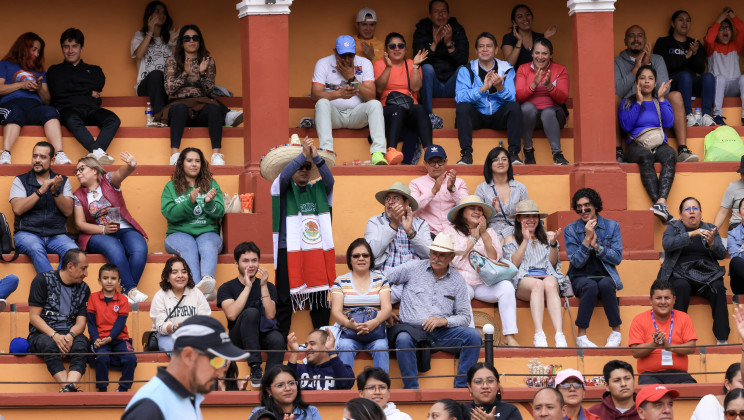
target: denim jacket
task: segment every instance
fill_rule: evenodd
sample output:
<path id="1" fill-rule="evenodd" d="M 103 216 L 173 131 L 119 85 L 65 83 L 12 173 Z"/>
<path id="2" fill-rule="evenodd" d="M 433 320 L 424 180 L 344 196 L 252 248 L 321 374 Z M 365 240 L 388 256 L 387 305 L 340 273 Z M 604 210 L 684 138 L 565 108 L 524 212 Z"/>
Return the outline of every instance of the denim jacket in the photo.
<path id="1" fill-rule="evenodd" d="M 665 253 L 665 257 L 657 278 L 661 280 L 667 280 L 670 278 L 678 259 L 682 252 L 682 249 L 692 242 L 683 223 L 679 219 L 669 223 L 663 235 L 662 243 Z M 715 233 L 714 243 L 712 247 L 705 246 L 708 250 L 710 257 L 717 261 L 726 258 L 726 249 L 723 245 L 722 240 L 716 228 Z M 700 228 L 709 230 L 715 227 L 712 223 L 700 222 Z"/>
<path id="2" fill-rule="evenodd" d="M 620 228 L 618 222 L 597 215 L 597 222 L 595 229 L 599 250 L 596 255 L 612 278 L 615 283 L 617 291 L 623 288 L 616 266 L 622 262 L 622 252 L 623 248 Z M 564 231 L 564 236 L 567 254 L 570 262 L 570 268 L 577 267 L 583 267 L 586 263 L 593 248 L 586 246 L 583 242 L 586 233 L 585 224 L 582 219 L 578 219 L 567 226 Z M 569 278 L 571 275 L 571 270 L 569 270 Z"/>
<path id="3" fill-rule="evenodd" d="M 744 257 L 743 252 L 744 254 L 744 225 L 740 225 L 728 232 L 727 244 L 727 248 L 730 255 L 732 259 L 738 256 Z"/>

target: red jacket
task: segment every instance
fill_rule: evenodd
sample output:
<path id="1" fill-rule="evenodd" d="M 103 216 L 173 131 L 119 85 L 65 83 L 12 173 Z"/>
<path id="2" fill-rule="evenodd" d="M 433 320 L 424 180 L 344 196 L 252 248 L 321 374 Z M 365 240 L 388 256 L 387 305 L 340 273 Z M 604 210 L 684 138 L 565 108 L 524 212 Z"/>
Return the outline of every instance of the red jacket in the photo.
<path id="1" fill-rule="evenodd" d="M 569 76 L 565 67 L 562 65 L 551 61 L 548 67 L 551 73 L 551 81 L 555 86 L 549 93 L 553 101 L 559 105 L 565 104 L 569 95 Z M 516 101 L 521 104 L 529 100 L 533 93 L 530 86 L 534 80 L 536 72 L 531 62 L 522 65 L 518 68 L 515 81 L 516 97 Z"/>
<path id="2" fill-rule="evenodd" d="M 591 407 L 588 411 L 598 416 L 603 420 L 640 420 L 636 407 L 634 406 L 624 413 L 620 413 L 616 408 L 609 392 L 605 392 L 602 397 L 602 401 Z M 634 398 L 635 400 L 635 393 Z"/>

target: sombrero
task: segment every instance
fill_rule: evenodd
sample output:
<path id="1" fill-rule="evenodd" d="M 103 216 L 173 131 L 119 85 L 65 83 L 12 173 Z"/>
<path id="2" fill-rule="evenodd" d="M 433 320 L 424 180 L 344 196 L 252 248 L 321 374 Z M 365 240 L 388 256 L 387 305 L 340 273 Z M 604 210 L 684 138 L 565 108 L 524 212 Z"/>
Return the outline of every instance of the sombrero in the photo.
<path id="1" fill-rule="evenodd" d="M 277 146 L 269 150 L 267 154 L 262 157 L 260 163 L 260 172 L 263 177 L 272 183 L 276 179 L 284 168 L 302 152 L 302 142 L 297 134 L 293 134 L 290 143 Z M 332 150 L 318 149 L 319 156 L 323 158 L 329 169 L 335 165 L 336 155 Z M 316 179 L 321 177 L 317 167 L 313 164 L 310 174 L 310 179 Z"/>
<path id="2" fill-rule="evenodd" d="M 447 217 L 450 222 L 454 222 L 455 216 L 456 218 L 458 212 L 464 207 L 474 205 L 481 207 L 483 214 L 488 222 L 495 214 L 495 209 L 491 206 L 483 202 L 482 198 L 478 196 L 474 195 L 470 195 L 462 198 L 457 206 L 456 206 L 449 211 Z"/>

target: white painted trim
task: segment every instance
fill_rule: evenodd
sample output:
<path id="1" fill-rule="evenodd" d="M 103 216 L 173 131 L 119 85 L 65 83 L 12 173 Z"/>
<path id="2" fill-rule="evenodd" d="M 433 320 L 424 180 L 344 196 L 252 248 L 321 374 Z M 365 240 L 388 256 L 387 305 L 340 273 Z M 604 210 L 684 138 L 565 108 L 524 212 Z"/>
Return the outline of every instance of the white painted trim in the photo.
<path id="1" fill-rule="evenodd" d="M 263 15 L 286 14 L 290 14 L 290 7 L 294 0 L 276 0 L 276 4 L 266 4 L 266 0 L 243 0 L 236 4 L 236 8 L 239 12 L 238 18 L 242 18 L 251 15 Z"/>
<path id="2" fill-rule="evenodd" d="M 575 13 L 596 12 L 614 12 L 616 0 L 567 0 L 567 6 L 569 9 L 569 16 L 571 16 Z"/>

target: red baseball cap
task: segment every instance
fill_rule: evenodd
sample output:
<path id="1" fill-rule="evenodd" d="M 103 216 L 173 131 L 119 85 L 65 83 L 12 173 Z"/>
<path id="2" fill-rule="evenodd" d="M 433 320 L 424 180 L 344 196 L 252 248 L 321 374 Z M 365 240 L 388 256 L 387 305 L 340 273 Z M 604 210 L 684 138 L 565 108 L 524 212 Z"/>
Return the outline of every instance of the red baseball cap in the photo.
<path id="1" fill-rule="evenodd" d="M 644 401 L 650 401 L 654 402 L 658 401 L 666 395 L 668 394 L 674 399 L 680 396 L 679 392 L 673 389 L 669 389 L 663 385 L 650 385 L 645 387 L 637 394 L 635 402 L 637 409 Z"/>

